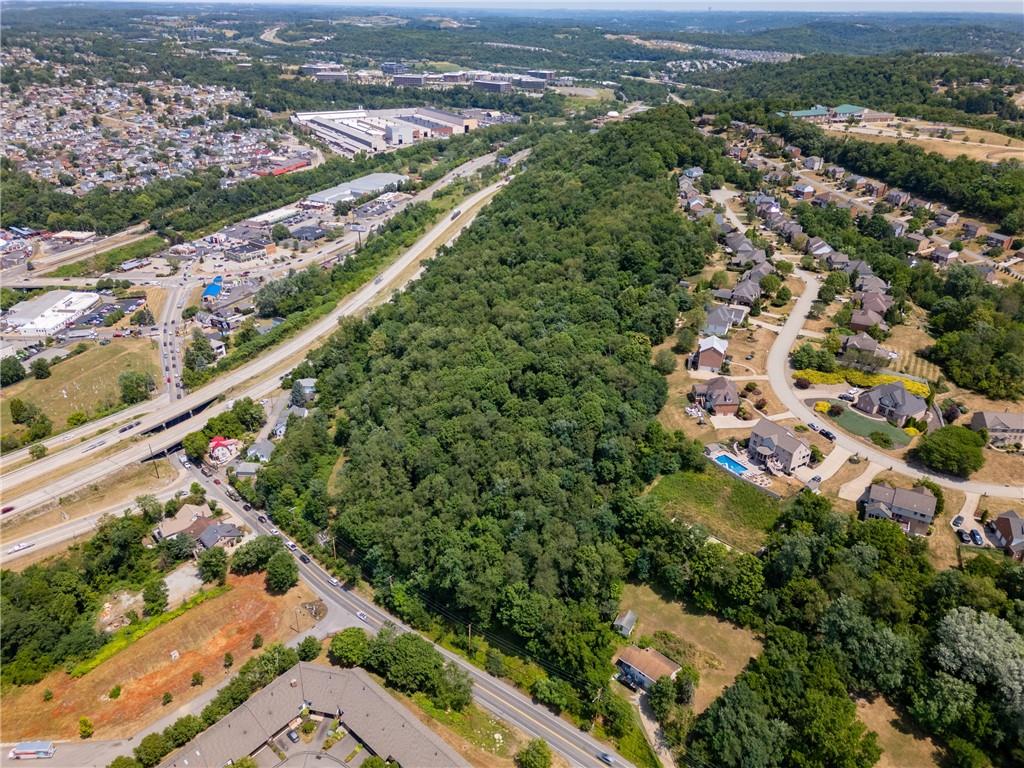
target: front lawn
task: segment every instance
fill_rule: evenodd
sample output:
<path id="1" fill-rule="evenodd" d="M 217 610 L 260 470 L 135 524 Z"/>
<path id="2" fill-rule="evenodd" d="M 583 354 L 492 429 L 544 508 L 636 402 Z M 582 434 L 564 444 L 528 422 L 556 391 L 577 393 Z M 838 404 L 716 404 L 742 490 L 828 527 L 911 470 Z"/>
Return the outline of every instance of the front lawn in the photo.
<path id="1" fill-rule="evenodd" d="M 887 421 L 870 418 L 849 407 L 845 407 L 842 415 L 833 419 L 838 425 L 846 431 L 862 437 L 868 438 L 872 432 L 879 432 L 888 436 L 892 441 L 894 447 L 905 447 L 911 440 L 910 436 L 900 428 L 894 426 Z"/>

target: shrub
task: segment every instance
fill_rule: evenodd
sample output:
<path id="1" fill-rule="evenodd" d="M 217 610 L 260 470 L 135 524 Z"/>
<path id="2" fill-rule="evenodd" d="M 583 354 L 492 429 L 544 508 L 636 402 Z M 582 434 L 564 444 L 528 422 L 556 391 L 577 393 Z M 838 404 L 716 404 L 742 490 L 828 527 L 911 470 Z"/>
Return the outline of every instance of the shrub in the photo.
<path id="1" fill-rule="evenodd" d="M 53 698 L 53 692 L 49 689 L 45 689 L 42 697 L 44 702 L 50 702 Z"/>
<path id="2" fill-rule="evenodd" d="M 876 445 L 883 448 L 892 448 L 892 439 L 888 434 L 878 431 L 874 431 L 869 434 L 869 439 Z"/>
<path id="3" fill-rule="evenodd" d="M 86 717 L 81 717 L 79 721 L 79 734 L 81 739 L 89 739 L 94 733 L 94 726 L 91 720 Z"/>
<path id="4" fill-rule="evenodd" d="M 830 417 L 837 418 L 844 413 L 845 409 L 842 405 L 837 403 L 832 403 L 829 407 L 827 412 Z"/>
<path id="5" fill-rule="evenodd" d="M 814 406 L 814 411 L 821 413 L 828 413 L 830 408 L 830 403 L 827 401 L 821 400 L 823 401 L 817 401 Z"/>
<path id="6" fill-rule="evenodd" d="M 226 669 L 233 667 L 233 654 L 229 652 L 224 654 L 223 663 L 223 667 Z"/>
<path id="7" fill-rule="evenodd" d="M 108 698 L 113 700 L 119 698 L 122 690 L 120 685 L 115 685 L 108 694 Z"/>
<path id="8" fill-rule="evenodd" d="M 795 379 L 795 385 L 797 389 L 805 390 L 810 388 L 811 382 L 808 378 L 803 376 L 800 376 Z"/>
<path id="9" fill-rule="evenodd" d="M 303 734 L 310 735 L 315 731 L 317 727 L 317 723 L 310 719 L 304 721 L 301 726 L 301 730 Z"/>
<path id="10" fill-rule="evenodd" d="M 913 438 L 921 434 L 921 432 L 917 428 L 908 426 L 902 430 L 909 436 Z"/>
<path id="11" fill-rule="evenodd" d="M 252 648 L 255 649 L 261 648 L 263 645 L 263 639 L 261 634 L 258 633 L 254 635 L 252 642 Z"/>
<path id="12" fill-rule="evenodd" d="M 204 676 L 201 672 L 197 671 L 193 673 L 191 680 L 191 686 L 195 687 L 203 684 L 204 680 Z"/>
<path id="13" fill-rule="evenodd" d="M 908 392 L 926 399 L 930 393 L 928 385 L 918 381 L 895 375 L 865 372 L 850 368 L 842 367 L 835 371 L 827 373 L 810 369 L 801 369 L 794 372 L 794 382 L 797 388 L 808 388 L 800 386 L 800 379 L 806 379 L 809 384 L 826 385 L 841 384 L 845 382 L 855 386 L 868 388 L 887 383 L 896 382 L 902 382 Z"/>
<path id="14" fill-rule="evenodd" d="M 168 692 L 164 692 L 162 696 L 162 705 L 165 706 L 171 703 L 173 699 L 172 693 Z"/>

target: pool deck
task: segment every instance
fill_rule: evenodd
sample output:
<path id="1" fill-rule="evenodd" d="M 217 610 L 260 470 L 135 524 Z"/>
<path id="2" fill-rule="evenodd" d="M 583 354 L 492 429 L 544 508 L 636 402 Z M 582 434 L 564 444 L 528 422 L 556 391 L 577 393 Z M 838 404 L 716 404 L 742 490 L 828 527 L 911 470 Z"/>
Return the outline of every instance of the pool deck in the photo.
<path id="1" fill-rule="evenodd" d="M 771 484 L 770 479 L 760 470 L 751 466 L 748 462 L 742 460 L 730 452 L 719 447 L 708 454 L 708 459 L 714 464 L 731 476 L 743 480 L 763 489 L 768 490 Z M 736 472 L 726 464 L 719 461 L 719 457 L 743 466 L 744 470 L 741 474 Z"/>

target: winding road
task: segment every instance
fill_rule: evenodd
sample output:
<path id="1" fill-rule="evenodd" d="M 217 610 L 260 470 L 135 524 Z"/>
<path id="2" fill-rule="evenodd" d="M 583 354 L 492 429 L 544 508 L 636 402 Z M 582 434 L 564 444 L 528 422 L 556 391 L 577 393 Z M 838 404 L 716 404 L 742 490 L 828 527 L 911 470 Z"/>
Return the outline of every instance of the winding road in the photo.
<path id="1" fill-rule="evenodd" d="M 820 420 L 793 387 L 789 362 L 789 352 L 800 334 L 808 311 L 817 295 L 821 282 L 814 273 L 797 268 L 793 274 L 804 282 L 806 287 L 798 299 L 786 322 L 781 328 L 767 356 L 766 371 L 776 394 L 785 408 L 795 416 L 808 423 Z M 927 478 L 944 487 L 991 497 L 1019 500 L 1024 500 L 1024 486 L 1019 483 L 996 483 L 966 480 L 946 475 L 925 472 L 840 430 L 834 430 L 836 437 L 835 444 L 872 462 L 914 478 Z"/>

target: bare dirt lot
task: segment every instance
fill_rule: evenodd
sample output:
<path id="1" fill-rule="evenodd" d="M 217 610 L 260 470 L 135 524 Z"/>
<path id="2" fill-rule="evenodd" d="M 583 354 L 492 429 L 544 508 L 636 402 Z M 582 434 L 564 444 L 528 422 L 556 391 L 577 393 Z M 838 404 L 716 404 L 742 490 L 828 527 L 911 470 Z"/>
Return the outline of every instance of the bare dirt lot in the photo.
<path id="1" fill-rule="evenodd" d="M 761 653 L 761 642 L 750 632 L 706 614 L 691 612 L 683 605 L 665 600 L 647 586 L 629 585 L 624 586 L 621 607 L 635 610 L 640 620 L 633 636 L 650 635 L 661 629 L 674 634 L 691 644 L 696 650 L 695 658 L 687 661 L 695 665 L 700 674 L 700 681 L 695 694 L 693 708 L 696 713 L 704 711 L 735 678 L 751 659 Z"/>
<path id="2" fill-rule="evenodd" d="M 992 162 L 1016 158 L 1024 159 L 1024 141 L 993 132 L 976 129 L 953 129 L 960 131 L 948 138 L 926 135 L 928 131 L 940 128 L 936 124 L 925 121 L 908 121 L 897 126 L 856 126 L 847 131 L 848 125 L 827 126 L 826 130 L 851 136 L 856 139 L 876 143 L 891 143 L 901 140 L 920 146 L 926 150 L 951 159 L 966 154 L 970 159 Z"/>
<path id="3" fill-rule="evenodd" d="M 200 605 L 150 633 L 85 676 L 76 679 L 57 669 L 36 685 L 13 688 L 2 697 L 2 737 L 3 742 L 37 738 L 77 739 L 79 717 L 88 716 L 95 724 L 97 739 L 121 738 L 141 731 L 145 726 L 167 713 L 160 702 L 164 692 L 171 692 L 175 707 L 187 702 L 230 673 L 222 667 L 225 652 L 234 654 L 234 670 L 256 652 L 251 648 L 253 635 L 262 634 L 266 645 L 295 636 L 296 608 L 313 599 L 307 587 L 299 585 L 282 597 L 266 594 L 261 574 L 228 579 L 233 588 L 227 593 Z M 199 671 L 206 677 L 204 685 L 191 687 L 192 673 Z M 307 631 L 313 623 L 308 616 L 299 616 L 300 631 Z M 122 690 L 118 699 L 109 700 L 108 693 L 119 684 Z M 43 692 L 48 689 L 53 693 L 52 701 L 43 702 Z M 172 661 L 170 652 L 177 651 L 180 658 Z"/>

